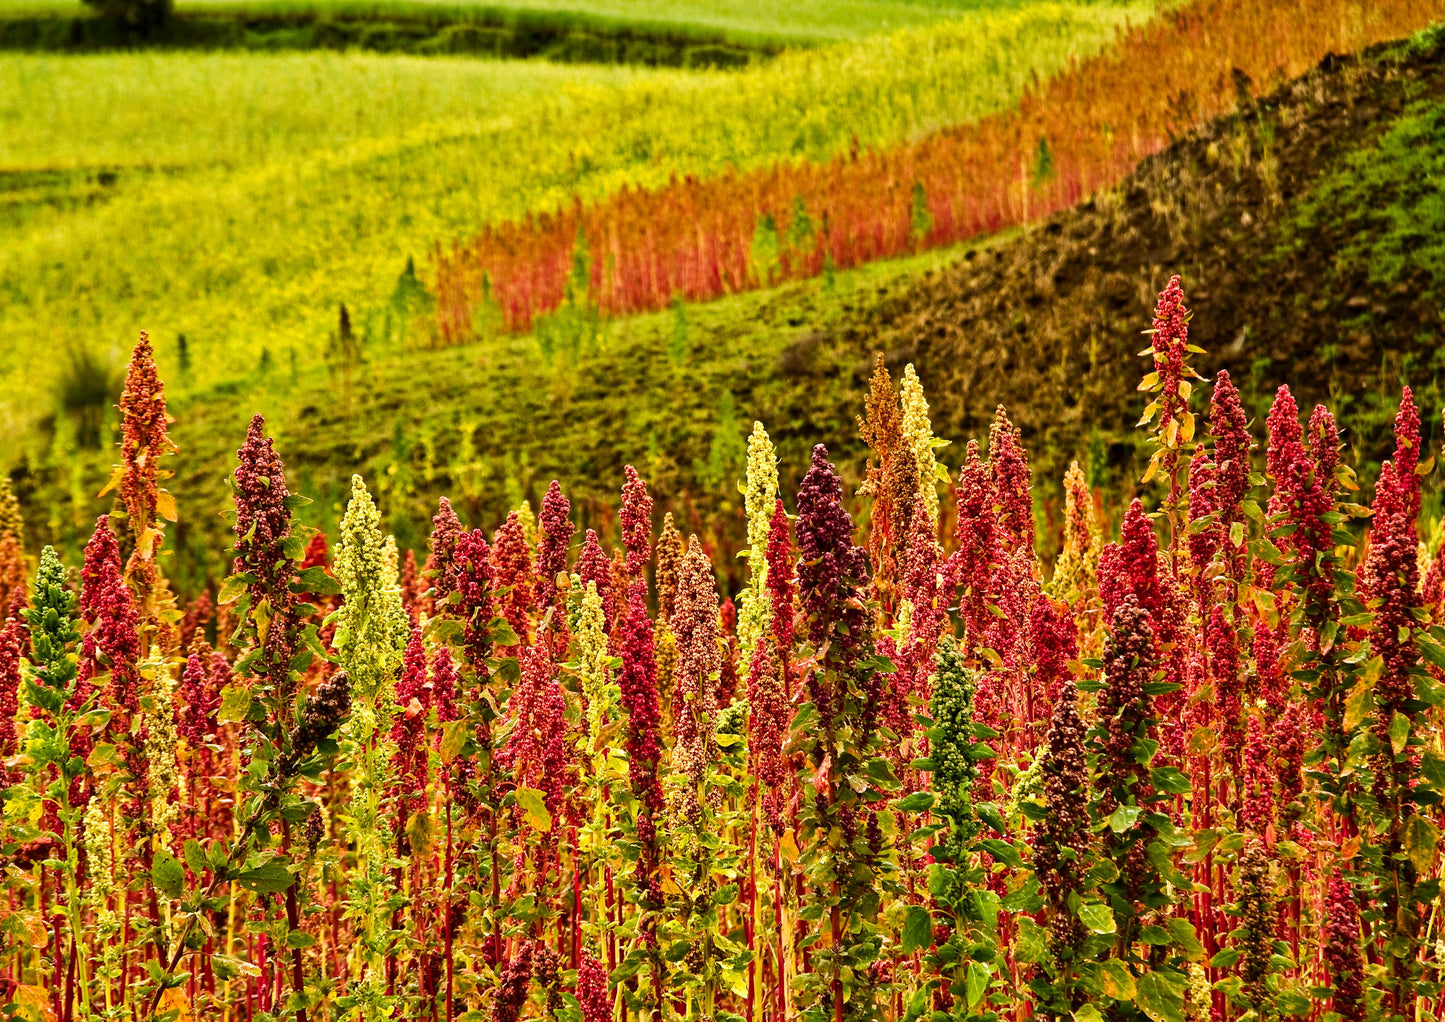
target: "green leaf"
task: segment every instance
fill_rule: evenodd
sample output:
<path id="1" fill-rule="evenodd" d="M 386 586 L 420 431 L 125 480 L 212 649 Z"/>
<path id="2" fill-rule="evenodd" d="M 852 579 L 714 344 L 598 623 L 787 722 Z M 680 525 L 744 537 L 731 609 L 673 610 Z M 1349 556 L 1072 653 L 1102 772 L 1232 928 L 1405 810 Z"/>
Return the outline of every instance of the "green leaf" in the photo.
<path id="1" fill-rule="evenodd" d="M 1046 961 L 1049 955 L 1049 938 L 1048 931 L 1039 925 L 1028 915 L 1020 915 L 1017 919 L 1017 937 L 1014 944 L 1014 956 L 1017 961 L 1030 964 Z"/>
<path id="2" fill-rule="evenodd" d="M 335 578 L 328 574 L 325 568 L 320 566 L 313 566 L 297 573 L 296 578 L 291 587 L 294 592 L 305 593 L 322 596 L 337 595 L 341 592 L 340 584 Z"/>
<path id="3" fill-rule="evenodd" d="M 980 1002 L 987 990 L 992 975 L 987 965 L 977 961 L 969 961 L 966 979 L 966 992 L 968 1005 L 971 1009 Z"/>
<path id="4" fill-rule="evenodd" d="M 737 884 L 731 884 L 720 888 L 713 893 L 713 903 L 717 905 L 722 905 L 731 904 L 737 901 L 739 893 L 739 888 Z"/>
<path id="5" fill-rule="evenodd" d="M 895 803 L 895 807 L 898 811 L 907 812 L 926 812 L 932 809 L 935 803 L 935 797 L 933 793 L 925 791 L 920 791 L 909 794 Z"/>
<path id="6" fill-rule="evenodd" d="M 913 993 L 903 1016 L 902 1022 L 917 1022 L 929 1004 L 930 992 L 926 986 L 920 986 Z"/>
<path id="7" fill-rule="evenodd" d="M 1186 534 L 1191 536 L 1201 534 L 1211 527 L 1218 520 L 1218 512 L 1211 512 L 1198 518 L 1191 519 L 1186 530 Z"/>
<path id="8" fill-rule="evenodd" d="M 517 788 L 514 794 L 517 805 L 522 808 L 524 816 L 529 824 L 537 831 L 545 833 L 550 831 L 552 826 L 552 818 L 546 806 L 544 793 L 540 790 L 528 788 Z"/>
<path id="9" fill-rule="evenodd" d="M 1230 970 L 1236 965 L 1242 956 L 1242 950 L 1235 948 L 1228 948 L 1218 951 L 1209 961 L 1210 968 Z"/>
<path id="10" fill-rule="evenodd" d="M 76 727 L 89 727 L 97 730 L 104 727 L 111 718 L 112 714 L 110 710 L 96 708 L 84 713 L 74 721 Z"/>
<path id="11" fill-rule="evenodd" d="M 1075 1022 L 1103 1022 L 1103 1017 L 1097 1007 L 1091 1003 L 1087 1003 L 1072 1012 L 1072 1016 Z"/>
<path id="12" fill-rule="evenodd" d="M 1016 868 L 1022 865 L 1022 860 L 1012 843 L 999 839 L 985 839 L 979 843 L 981 848 L 988 852 L 994 859 L 1011 867 Z"/>
<path id="13" fill-rule="evenodd" d="M 980 803 L 975 806 L 975 810 L 979 818 L 991 828 L 1001 833 L 1009 832 L 1009 827 L 996 806 L 992 803 Z"/>
<path id="14" fill-rule="evenodd" d="M 449 763 L 461 753 L 467 742 L 472 736 L 472 729 L 467 719 L 463 718 L 443 723 L 439 753 L 444 763 Z"/>
<path id="15" fill-rule="evenodd" d="M 1172 857 L 1169 845 L 1164 840 L 1156 840 L 1150 842 L 1146 850 L 1147 859 L 1159 870 L 1161 877 L 1175 886 L 1186 890 L 1190 888 L 1192 881 L 1179 870 Z"/>
<path id="16" fill-rule="evenodd" d="M 933 942 L 933 928 L 930 915 L 926 909 L 917 905 L 908 905 L 902 930 L 902 950 L 904 954 L 909 954 L 917 950 L 931 946 Z"/>
<path id="17" fill-rule="evenodd" d="M 286 945 L 291 948 L 303 949 L 313 946 L 316 942 L 316 937 L 300 929 L 291 931 L 287 934 Z"/>
<path id="18" fill-rule="evenodd" d="M 1445 758 L 1438 753 L 1428 750 L 1423 753 L 1420 765 L 1420 775 L 1428 786 L 1438 792 L 1445 792 Z"/>
<path id="19" fill-rule="evenodd" d="M 220 706 L 217 712 L 217 721 L 219 725 L 242 722 L 247 719 L 252 703 L 252 696 L 250 690 L 244 686 L 228 685 L 222 689 Z"/>
<path id="20" fill-rule="evenodd" d="M 509 623 L 500 618 L 493 621 L 488 628 L 488 638 L 494 646 L 516 646 L 520 640 Z"/>
<path id="21" fill-rule="evenodd" d="M 1178 917 L 1170 917 L 1165 920 L 1165 925 L 1177 944 L 1191 960 L 1202 957 L 1204 949 L 1198 940 L 1194 926 L 1186 919 Z"/>
<path id="22" fill-rule="evenodd" d="M 1184 1005 L 1185 979 L 1180 973 L 1149 972 L 1137 979 L 1135 1001 L 1139 1008 L 1155 1022 L 1185 1022 Z"/>
<path id="23" fill-rule="evenodd" d="M 1445 647 L 1422 635 L 1417 635 L 1417 646 L 1424 659 L 1437 668 L 1445 669 Z"/>
<path id="24" fill-rule="evenodd" d="M 1125 963 L 1116 959 L 1107 959 L 1100 963 L 1102 987 L 1104 993 L 1108 996 L 1121 1001 L 1132 1000 L 1135 994 L 1135 979 Z"/>
<path id="25" fill-rule="evenodd" d="M 183 867 L 169 851 L 161 850 L 154 855 L 151 871 L 151 879 L 156 888 L 172 900 L 179 899 L 183 892 L 185 877 Z"/>
<path id="26" fill-rule="evenodd" d="M 622 983 L 636 975 L 647 961 L 646 956 L 642 953 L 642 949 L 638 948 L 631 951 L 609 976 L 609 982 L 614 985 Z"/>
<path id="27" fill-rule="evenodd" d="M 428 642 L 441 643 L 452 641 L 460 641 L 464 634 L 464 625 L 460 620 L 449 616 L 437 616 L 428 620 L 424 632 L 424 637 Z"/>
<path id="28" fill-rule="evenodd" d="M 1098 902 L 1092 902 L 1081 905 L 1078 911 L 1080 920 L 1094 933 L 1107 934 L 1116 932 L 1116 924 L 1111 908 L 1106 904 Z"/>
<path id="29" fill-rule="evenodd" d="M 998 917 L 1002 907 L 999 895 L 993 891 L 975 887 L 970 893 L 975 905 L 978 917 L 985 925 L 990 932 L 997 931 Z"/>
<path id="30" fill-rule="evenodd" d="M 1406 823 L 1404 830 L 1404 849 L 1419 873 L 1423 875 L 1431 869 L 1435 860 L 1439 837 L 1438 830 L 1434 823 L 1418 815 L 1412 815 Z"/>
<path id="31" fill-rule="evenodd" d="M 1188 777 L 1181 771 L 1174 767 L 1165 766 L 1150 769 L 1151 784 L 1159 791 L 1171 794 L 1188 794 L 1190 790 L 1190 783 Z"/>
<path id="32" fill-rule="evenodd" d="M 205 871 L 207 864 L 204 850 L 199 841 L 193 838 L 186 841 L 183 848 L 183 852 L 186 863 L 197 878 Z"/>
<path id="33" fill-rule="evenodd" d="M 314 812 L 318 811 L 317 805 L 309 800 L 302 800 L 288 804 L 284 804 L 279 808 L 279 813 L 282 818 L 290 823 L 297 824 L 303 823 Z"/>
<path id="34" fill-rule="evenodd" d="M 1313 1006 L 1311 1000 L 1305 995 L 1296 990 L 1283 990 L 1276 996 L 1275 1005 L 1279 1013 L 1284 1016 L 1304 1016 L 1308 1014 Z"/>
<path id="35" fill-rule="evenodd" d="M 1388 734 L 1393 752 L 1397 755 L 1405 748 L 1408 742 L 1410 730 L 1410 723 L 1409 718 L 1399 711 L 1394 711 L 1388 729 Z"/>
<path id="36" fill-rule="evenodd" d="M 668 961 L 674 963 L 682 961 L 691 949 L 691 942 L 685 939 L 681 939 L 674 942 L 664 954 L 664 958 Z"/>
<path id="37" fill-rule="evenodd" d="M 1134 825 L 1142 815 L 1143 809 L 1138 806 L 1121 805 L 1114 811 L 1109 820 L 1109 824 L 1114 833 L 1122 833 Z"/>
<path id="38" fill-rule="evenodd" d="M 865 772 L 877 785 L 882 791 L 895 791 L 901 787 L 901 782 L 893 771 L 891 764 L 884 757 L 876 757 L 869 760 L 865 768 Z"/>
<path id="39" fill-rule="evenodd" d="M 217 604 L 224 605 L 234 602 L 247 588 L 254 580 L 253 576 L 248 573 L 239 573 L 231 576 L 224 581 L 217 595 Z"/>
<path id="40" fill-rule="evenodd" d="M 235 882 L 248 889 L 260 893 L 280 893 L 292 886 L 293 877 L 289 869 L 282 863 L 274 860 L 252 869 L 243 871 L 235 875 Z"/>

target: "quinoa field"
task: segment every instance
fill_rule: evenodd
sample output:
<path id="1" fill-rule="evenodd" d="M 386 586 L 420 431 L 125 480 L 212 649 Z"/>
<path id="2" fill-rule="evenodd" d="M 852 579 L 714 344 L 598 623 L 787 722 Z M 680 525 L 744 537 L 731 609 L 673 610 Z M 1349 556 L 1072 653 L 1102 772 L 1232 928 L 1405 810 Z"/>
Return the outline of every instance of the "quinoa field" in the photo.
<path id="1" fill-rule="evenodd" d="M 1440 175 L 1445 163 L 1445 7 L 1427 0 L 811 1 L 795 4 L 514 0 L 484 4 L 108 0 L 52 6 L 0 3 L 0 638 L 0 1021 L 52 1022 L 1435 1022 L 1445 1014 L 1445 500 L 1436 463 L 1445 434 Z M 432 43 L 511 32 L 494 53 Z"/>

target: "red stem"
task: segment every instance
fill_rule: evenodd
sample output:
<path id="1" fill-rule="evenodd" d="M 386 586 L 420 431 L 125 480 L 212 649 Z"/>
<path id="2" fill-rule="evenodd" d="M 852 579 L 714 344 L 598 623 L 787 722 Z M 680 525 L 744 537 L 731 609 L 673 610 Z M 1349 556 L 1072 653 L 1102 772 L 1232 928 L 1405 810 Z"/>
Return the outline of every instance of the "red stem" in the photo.
<path id="1" fill-rule="evenodd" d="M 452 952 L 452 894 L 454 870 L 453 865 L 453 841 L 451 815 L 450 776 L 448 773 L 445 783 L 445 798 L 444 807 L 446 819 L 445 894 L 443 917 L 444 949 L 446 966 L 445 1015 L 447 1022 L 452 1022 L 454 1015 L 453 999 L 454 995 L 454 966 Z"/>

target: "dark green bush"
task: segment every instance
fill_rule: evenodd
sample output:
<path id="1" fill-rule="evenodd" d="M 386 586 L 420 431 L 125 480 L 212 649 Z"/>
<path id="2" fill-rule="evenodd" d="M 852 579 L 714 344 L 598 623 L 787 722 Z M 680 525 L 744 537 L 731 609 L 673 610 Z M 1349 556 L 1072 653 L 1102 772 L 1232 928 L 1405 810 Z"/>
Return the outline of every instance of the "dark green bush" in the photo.
<path id="1" fill-rule="evenodd" d="M 87 4 L 105 16 L 119 20 L 136 27 L 148 28 L 164 23 L 170 16 L 174 0 L 84 0 Z"/>

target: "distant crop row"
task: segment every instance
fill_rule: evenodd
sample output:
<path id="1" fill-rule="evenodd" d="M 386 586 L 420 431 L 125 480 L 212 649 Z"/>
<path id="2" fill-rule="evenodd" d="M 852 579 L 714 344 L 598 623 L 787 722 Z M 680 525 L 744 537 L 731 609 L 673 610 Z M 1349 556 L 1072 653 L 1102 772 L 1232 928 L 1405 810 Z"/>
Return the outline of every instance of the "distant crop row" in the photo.
<path id="1" fill-rule="evenodd" d="M 1439 827 L 1445 790 L 1445 558 L 1422 549 L 1422 486 L 1435 470 L 1410 389 L 1401 392 L 1392 451 L 1364 507 L 1329 410 L 1302 411 L 1284 386 L 1256 437 L 1229 376 L 1200 377 L 1177 276 L 1158 297 L 1139 391 L 1151 463 L 1141 483 L 1158 512 L 1132 500 L 1111 543 L 1078 465 L 1069 469 L 1061 554 L 1050 567 L 1039 559 L 1028 451 L 1002 408 L 984 445 L 970 440 L 956 481 L 940 471 L 924 388 L 910 366 L 896 385 L 879 358 L 861 423 L 871 454 L 859 512 L 820 443 L 795 496 L 780 493 L 777 454 L 760 422 L 748 448 L 746 583 L 725 599 L 703 543 L 684 539 L 630 466 L 622 479 L 617 548 L 578 530 L 561 483 L 490 531 L 466 527 L 442 497 L 424 564 L 398 548 L 360 476 L 334 540 L 300 528 L 283 458 L 255 417 L 232 470 L 233 574 L 183 609 L 165 578 L 172 456 L 164 392 L 144 334 L 126 377 L 114 513 L 99 520 L 77 571 L 47 547 L 33 564 L 13 499 L 0 498 L 0 993 L 7 1016 L 42 1022 L 149 1019 L 803 1022 L 1210 1022 L 1435 1019 L 1441 1006 Z"/>
<path id="2" fill-rule="evenodd" d="M 698 300 L 969 238 L 1064 208 L 1123 175 L 1185 130 L 1282 80 L 1297 75 L 1329 53 L 1345 53 L 1417 30 L 1445 13 L 1440 0 L 1295 0 L 1281 5 L 1245 0 L 1200 0 L 1127 33 L 1111 51 L 1071 69 L 1026 95 L 1019 108 L 903 146 L 855 151 L 826 162 L 782 162 L 769 169 L 678 179 L 656 190 L 626 188 L 607 199 L 492 227 L 472 239 L 437 248 L 438 331 L 449 342 L 473 335 L 479 314 L 495 316 L 509 329 L 528 329 L 535 318 L 583 297 L 605 313 L 623 314 L 662 307 L 676 298 Z M 579 255 L 586 258 L 585 297 L 574 274 Z"/>

